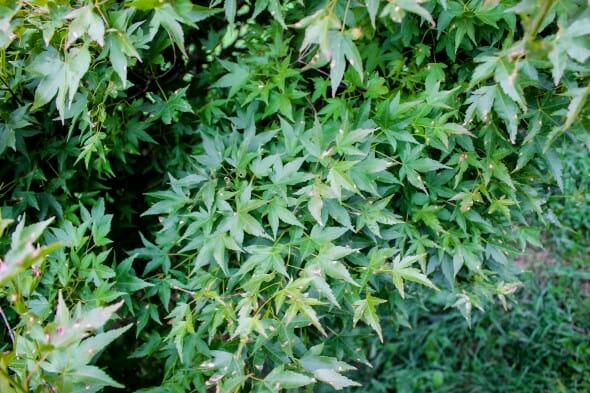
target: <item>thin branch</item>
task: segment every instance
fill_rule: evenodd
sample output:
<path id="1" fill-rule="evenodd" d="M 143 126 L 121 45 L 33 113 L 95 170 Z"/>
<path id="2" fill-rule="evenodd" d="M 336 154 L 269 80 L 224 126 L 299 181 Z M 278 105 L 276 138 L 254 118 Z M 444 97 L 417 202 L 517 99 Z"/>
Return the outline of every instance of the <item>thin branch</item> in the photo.
<path id="1" fill-rule="evenodd" d="M 12 96 L 17 102 L 21 106 L 25 104 L 21 101 L 21 100 L 15 93 L 10 86 L 7 81 L 4 77 L 0 76 L 0 82 L 1 82 L 6 86 L 6 90 L 8 90 Z"/>
<path id="2" fill-rule="evenodd" d="M 32 377 L 37 370 L 40 366 L 47 358 L 50 355 L 50 351 L 46 351 L 39 361 L 36 362 L 34 366 L 29 372 L 25 379 L 25 387 L 27 387 L 28 389 L 29 382 Z"/>
<path id="3" fill-rule="evenodd" d="M 8 332 L 11 339 L 12 344 L 15 345 L 15 337 L 11 327 L 7 318 L 1 306 L 0 307 L 0 315 L 1 315 L 6 327 Z"/>
<path id="4" fill-rule="evenodd" d="M 344 33 L 345 28 L 349 10 L 351 2 L 351 0 L 348 0 L 346 6 L 341 28 L 341 33 Z"/>
<path id="5" fill-rule="evenodd" d="M 534 20 L 532 28 L 527 32 L 526 37 L 526 41 L 533 41 L 535 38 L 541 25 L 545 18 L 553 2 L 550 0 L 545 0 L 541 7 L 541 11 L 537 15 L 536 19 Z"/>

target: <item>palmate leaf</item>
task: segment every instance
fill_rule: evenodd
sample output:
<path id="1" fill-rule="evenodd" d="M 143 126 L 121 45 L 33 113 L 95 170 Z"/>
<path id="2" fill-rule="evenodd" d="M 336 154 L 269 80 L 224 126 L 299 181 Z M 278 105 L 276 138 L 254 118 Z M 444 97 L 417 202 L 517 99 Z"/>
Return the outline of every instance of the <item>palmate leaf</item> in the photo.
<path id="1" fill-rule="evenodd" d="M 24 217 L 18 224 L 12 235 L 10 248 L 0 263 L 0 287 L 19 274 L 24 272 L 34 264 L 42 262 L 47 255 L 61 247 L 61 243 L 55 243 L 45 246 L 35 246 L 34 244 L 39 238 L 53 220 L 54 218 L 26 226 Z M 8 220 L 1 220 L 2 232 L 6 227 L 10 221 Z"/>
<path id="2" fill-rule="evenodd" d="M 81 48 L 74 48 L 69 51 L 66 57 L 65 68 L 66 85 L 68 93 L 68 109 L 71 105 L 75 94 L 82 78 L 85 75 L 89 68 L 91 59 L 88 48 L 86 45 Z M 58 96 L 58 100 L 56 103 L 60 109 L 60 97 L 63 90 L 61 88 Z M 60 111 L 62 118 L 65 111 L 65 107 L 64 106 Z M 65 90 L 63 100 L 65 101 Z"/>
<path id="3" fill-rule="evenodd" d="M 171 4 L 163 3 L 165 4 L 154 9 L 154 13 L 150 22 L 150 29 L 155 33 L 161 25 L 165 29 L 170 36 L 172 40 L 178 47 L 184 56 L 187 56 L 186 50 L 184 44 L 184 33 L 180 22 L 186 22 L 182 16 L 178 14 L 175 8 Z"/>
<path id="4" fill-rule="evenodd" d="M 35 58 L 34 62 L 31 66 L 31 71 L 42 76 L 35 92 L 35 96 L 33 105 L 31 109 L 36 109 L 50 102 L 57 94 L 56 105 L 63 123 L 66 112 L 70 107 L 78 88 L 81 80 L 88 70 L 91 59 L 89 49 L 85 44 L 82 48 L 71 48 L 66 54 L 65 59 L 51 46 L 41 54 Z"/>
<path id="5" fill-rule="evenodd" d="M 420 158 L 416 160 L 405 164 L 416 172 L 424 173 L 441 169 L 448 169 L 449 167 L 437 161 L 430 158 Z"/>
<path id="6" fill-rule="evenodd" d="M 300 21 L 294 26 L 301 27 L 306 27 L 305 36 L 299 52 L 304 52 L 308 47 L 314 44 L 319 45 L 320 55 L 324 57 L 328 62 L 330 69 L 330 81 L 332 96 L 334 97 L 342 81 L 347 62 L 356 70 L 362 82 L 363 79 L 363 66 L 360 54 L 352 39 L 351 33 L 340 31 L 341 23 L 333 13 L 321 10 L 310 16 Z"/>
<path id="7" fill-rule="evenodd" d="M 526 108 L 526 104 L 524 101 L 522 90 L 518 84 L 517 79 L 517 69 L 515 65 L 501 58 L 496 64 L 494 79 L 497 83 L 499 83 L 504 93 L 510 97 L 515 102 L 524 110 Z"/>
<path id="8" fill-rule="evenodd" d="M 70 378 L 74 381 L 78 381 L 86 386 L 87 384 L 102 386 L 109 386 L 117 388 L 124 388 L 125 386 L 117 382 L 102 370 L 96 366 L 90 365 L 86 365 L 64 374 L 64 377 Z"/>
<path id="9" fill-rule="evenodd" d="M 563 176 L 563 165 L 562 161 L 559 156 L 555 150 L 550 148 L 545 152 L 544 157 L 550 171 L 562 192 L 564 191 Z"/>
<path id="10" fill-rule="evenodd" d="M 170 214 L 176 212 L 186 205 L 192 202 L 192 200 L 187 193 L 173 176 L 169 174 L 171 189 L 166 191 L 160 191 L 149 193 L 147 195 L 161 200 L 154 204 L 146 211 L 142 213 L 142 216 L 165 214 Z M 205 179 L 199 179 L 202 181 Z"/>
<path id="11" fill-rule="evenodd" d="M 79 363 L 90 363 L 93 357 L 94 357 L 108 345 L 123 334 L 133 326 L 133 324 L 129 324 L 123 327 L 109 330 L 103 333 L 100 333 L 86 339 L 81 343 L 77 349 L 78 354 L 76 360 Z"/>
<path id="12" fill-rule="evenodd" d="M 582 37 L 590 35 L 590 13 L 586 10 L 580 17 L 567 26 L 560 26 L 560 31 L 553 42 L 551 50 L 548 57 L 552 65 L 552 74 L 555 85 L 558 85 L 562 78 L 566 69 L 568 62 L 568 56 L 580 63 L 584 63 L 590 56 L 590 49 Z"/>
<path id="13" fill-rule="evenodd" d="M 306 28 L 304 38 L 299 52 L 303 52 L 312 45 L 315 44 L 319 45 L 321 53 L 327 54 L 329 45 L 328 38 L 328 32 L 333 29 L 340 29 L 341 23 L 337 17 L 334 14 L 326 12 L 323 8 L 311 15 L 306 17 L 295 24 L 296 27 L 301 28 Z"/>
<path id="14" fill-rule="evenodd" d="M 378 314 L 376 310 L 376 306 L 387 301 L 367 294 L 365 299 L 358 300 L 353 303 L 354 314 L 353 319 L 353 325 L 356 325 L 358 321 L 362 319 L 366 323 L 377 333 L 381 342 L 383 342 L 383 336 Z"/>
<path id="15" fill-rule="evenodd" d="M 363 202 L 360 207 L 360 213 L 357 217 L 357 230 L 359 230 L 366 226 L 374 235 L 381 237 L 380 224 L 388 226 L 403 223 L 400 216 L 394 214 L 388 206 L 393 196 L 389 196 L 389 197 L 381 199 L 375 202 L 369 201 L 368 203 Z"/>
<path id="16" fill-rule="evenodd" d="M 16 150 L 16 135 L 15 130 L 4 123 L 5 124 L 0 124 L 0 156 L 9 146 L 12 150 Z"/>
<path id="17" fill-rule="evenodd" d="M 84 311 L 79 303 L 71 314 L 66 304 L 60 291 L 58 295 L 58 302 L 54 321 L 47 325 L 46 330 L 46 340 L 53 346 L 57 348 L 65 348 L 71 345 L 78 343 L 90 333 L 102 327 L 121 306 L 124 301 L 105 307 L 98 307 Z M 97 338 L 95 343 L 98 345 L 102 342 L 108 343 L 110 335 Z M 125 330 L 119 330 L 112 334 L 122 334 Z M 92 344 L 91 340 L 88 344 Z M 123 329 L 128 329 L 128 326 Z"/>
<path id="18" fill-rule="evenodd" d="M 94 11 L 92 6 L 87 5 L 74 10 L 67 15 L 66 14 L 66 19 L 70 19 L 73 21 L 70 23 L 66 45 L 68 46 L 86 34 L 100 46 L 104 45 L 105 26 L 103 20 L 98 13 Z"/>
<path id="19" fill-rule="evenodd" d="M 325 336 L 327 337 L 328 335 L 319 320 L 319 318 L 313 306 L 323 305 L 325 303 L 296 292 L 290 292 L 288 296 L 290 295 L 288 302 L 290 306 L 285 313 L 285 319 L 284 317 L 285 324 L 289 325 L 297 315 L 301 315 L 306 320 Z"/>
<path id="20" fill-rule="evenodd" d="M 445 231 L 441 224 L 438 215 L 437 217 L 438 212 L 442 210 L 442 206 L 434 205 L 426 205 L 419 208 L 415 208 L 412 215 L 414 222 L 422 221 L 426 226 L 430 228 L 437 233 L 441 233 Z"/>
<path id="21" fill-rule="evenodd" d="M 172 341 L 179 355 L 182 357 L 184 345 L 184 339 L 187 334 L 195 333 L 192 312 L 190 305 L 184 302 L 181 302 L 176 304 L 175 308 L 167 315 L 167 319 L 170 319 L 172 323 L 172 327 L 167 336 L 166 340 Z"/>
<path id="22" fill-rule="evenodd" d="M 516 143 L 517 127 L 518 129 L 520 111 L 515 102 L 502 91 L 496 87 L 495 92 L 495 96 L 493 105 L 494 109 L 498 115 L 503 121 L 506 127 L 511 142 Z"/>
<path id="23" fill-rule="evenodd" d="M 363 76 L 363 66 L 360 54 L 350 35 L 337 31 L 332 30 L 328 32 L 328 53 L 327 51 L 330 67 L 330 76 L 332 95 L 334 97 L 343 77 L 347 61 L 358 73 L 362 82 Z"/>
<path id="24" fill-rule="evenodd" d="M 357 129 L 353 131 L 339 131 L 336 141 L 337 147 L 337 151 L 347 154 L 356 155 L 356 154 L 364 156 L 366 153 L 361 151 L 356 148 L 356 145 L 362 142 L 370 139 L 370 136 L 378 129 L 372 128 L 368 129 Z"/>
<path id="25" fill-rule="evenodd" d="M 1 211 L 0 213 L 0 238 L 4 235 L 4 231 L 12 224 L 14 220 L 2 218 Z"/>
<path id="26" fill-rule="evenodd" d="M 262 275 L 268 272 L 277 272 L 288 278 L 290 277 L 287 272 L 283 255 L 286 251 L 284 246 L 280 244 L 276 244 L 272 246 L 258 245 L 252 245 L 245 248 L 245 251 L 250 254 L 246 260 L 241 266 L 237 274 L 243 275 L 253 270 L 255 271 L 256 275 Z"/>
<path id="27" fill-rule="evenodd" d="M 424 173 L 441 169 L 445 169 L 450 167 L 430 158 L 426 157 L 422 154 L 423 148 L 422 146 L 417 146 L 415 147 L 408 147 L 401 153 L 400 157 L 404 169 L 407 169 L 407 173 L 415 172 Z M 455 129 L 452 126 L 451 129 Z"/>
<path id="28" fill-rule="evenodd" d="M 475 58 L 474 61 L 479 64 L 472 73 L 469 88 L 472 88 L 479 83 L 489 78 L 493 75 L 495 70 L 497 66 L 500 61 L 500 58 L 496 56 L 483 55 Z"/>
<path id="29" fill-rule="evenodd" d="M 311 276 L 317 276 L 324 277 L 325 275 L 338 280 L 342 280 L 354 286 L 358 287 L 359 285 L 352 277 L 346 266 L 341 262 L 339 260 L 351 254 L 360 251 L 357 249 L 353 249 L 349 247 L 336 246 L 332 244 L 327 244 L 321 248 L 317 256 L 308 262 L 305 267 L 305 271 Z"/>
<path id="30" fill-rule="evenodd" d="M 392 20 L 397 23 L 402 23 L 404 17 L 407 11 L 408 12 L 416 14 L 427 20 L 433 28 L 437 25 L 436 24 L 432 16 L 428 10 L 421 6 L 422 0 L 392 0 L 387 3 L 383 9 L 380 15 L 382 17 L 389 15 Z"/>
<path id="31" fill-rule="evenodd" d="M 340 373 L 348 371 L 357 369 L 356 368 L 342 361 L 340 361 L 333 357 L 326 356 L 322 356 L 321 353 L 323 350 L 323 344 L 321 344 L 309 349 L 309 351 L 298 361 L 306 371 L 313 373 L 317 380 L 327 383 L 337 390 L 340 390 L 345 387 L 360 386 L 357 382 L 351 380 Z"/>
<path id="32" fill-rule="evenodd" d="M 471 121 L 476 113 L 481 121 L 486 122 L 489 120 L 490 113 L 495 99 L 496 86 L 492 85 L 487 86 L 483 86 L 472 92 L 466 101 L 466 104 L 470 104 L 466 112 L 465 121 L 467 122 Z"/>
<path id="33" fill-rule="evenodd" d="M 276 21 L 285 29 L 287 29 L 284 19 L 284 7 L 280 0 L 257 0 L 255 6 L 253 17 L 257 16 L 266 8 Z"/>
<path id="34" fill-rule="evenodd" d="M 237 215 L 237 220 L 235 228 L 241 231 L 242 230 L 247 233 L 254 236 L 264 238 L 271 239 L 264 229 L 263 225 L 253 216 L 248 213 L 239 211 Z"/>
<path id="35" fill-rule="evenodd" d="M 471 104 L 467 111 L 466 120 L 471 120 L 476 109 L 479 116 L 482 121 L 487 121 L 489 112 L 492 106 L 497 114 L 505 123 L 511 142 L 515 143 L 521 108 L 524 112 L 527 108 L 522 89 L 519 84 L 518 77 L 517 68 L 515 64 L 501 57 L 489 56 L 482 56 L 474 60 L 481 62 L 473 73 L 470 85 L 472 87 L 481 82 L 493 76 L 498 85 L 492 86 L 484 86 L 474 91 L 467 101 L 467 103 Z"/>
<path id="36" fill-rule="evenodd" d="M 319 344 L 310 348 L 299 360 L 300 365 L 306 370 L 310 372 L 320 369 L 338 369 L 342 371 L 348 371 L 357 369 L 355 367 L 333 357 L 321 355 L 324 349 L 324 344 Z"/>
<path id="37" fill-rule="evenodd" d="M 327 199 L 323 201 L 330 217 L 338 223 L 349 230 L 354 231 L 354 228 L 351 221 L 349 212 L 347 210 L 340 202 L 335 199 Z"/>
<path id="38" fill-rule="evenodd" d="M 336 195 L 332 187 L 326 185 L 322 183 L 318 179 L 311 187 L 303 188 L 300 192 L 305 192 L 309 198 L 307 202 L 307 206 L 308 210 L 312 216 L 318 224 L 323 226 L 325 224 L 322 220 L 322 210 L 324 205 L 323 200 L 325 198 L 336 198 Z M 341 186 L 341 183 L 334 183 L 335 187 Z M 346 177 L 345 180 L 346 183 Z"/>
<path id="39" fill-rule="evenodd" d="M 113 31 L 106 36 L 105 43 L 105 47 L 109 52 L 109 58 L 115 71 L 121 80 L 124 88 L 127 82 L 127 70 L 129 62 L 128 58 L 133 57 L 140 61 L 141 61 L 140 55 L 131 43 L 126 33 L 121 31 Z"/>
<path id="40" fill-rule="evenodd" d="M 225 75 L 211 85 L 212 89 L 214 87 L 230 88 L 229 97 L 231 97 L 247 80 L 250 74 L 249 68 L 245 65 L 238 64 L 228 61 L 220 59 L 219 61 L 222 65 L 229 73 Z"/>
<path id="41" fill-rule="evenodd" d="M 270 205 L 268 212 L 268 219 L 273 233 L 273 237 L 276 238 L 279 225 L 279 220 L 287 224 L 292 225 L 298 226 L 303 228 L 304 226 L 297 218 L 292 211 L 286 208 L 282 202 L 281 204 L 281 199 L 275 199 Z"/>
<path id="42" fill-rule="evenodd" d="M 305 292 L 313 280 L 313 277 L 303 277 L 296 280 L 292 281 L 275 296 L 275 308 L 278 313 L 286 300 L 289 306 L 284 315 L 284 324 L 289 325 L 298 315 L 306 320 L 325 336 L 327 337 L 327 334 L 321 323 L 314 307 L 326 304 L 310 296 L 308 292 Z"/>
<path id="43" fill-rule="evenodd" d="M 238 337 L 244 339 L 250 337 L 254 331 L 256 332 L 266 339 L 269 337 L 263 325 L 260 320 L 260 315 L 257 313 L 252 314 L 255 307 L 257 307 L 255 298 L 251 296 L 247 296 L 242 299 L 237 306 L 238 312 L 238 323 L 230 338 L 231 339 Z"/>
<path id="44" fill-rule="evenodd" d="M 422 255 L 408 256 L 401 258 L 399 254 L 393 259 L 391 270 L 388 271 L 392 278 L 393 282 L 401 297 L 405 298 L 404 285 L 404 280 L 415 282 L 425 286 L 429 287 L 438 291 L 438 289 L 427 277 L 427 276 L 415 268 L 410 266 L 425 256 Z"/>
<path id="45" fill-rule="evenodd" d="M 568 93 L 572 98 L 568 107 L 567 115 L 565 123 L 562 127 L 564 131 L 569 129 L 578 117 L 584 107 L 588 96 L 590 92 L 590 83 L 585 87 L 581 88 L 571 89 Z"/>
<path id="46" fill-rule="evenodd" d="M 342 189 L 354 192 L 358 192 L 357 186 L 353 182 L 349 177 L 348 173 L 357 163 L 357 161 L 338 161 L 333 164 L 328 173 L 327 179 L 334 194 L 339 201 L 342 197 Z"/>
<path id="47" fill-rule="evenodd" d="M 512 189 L 515 189 L 515 187 L 511 177 L 508 169 L 504 163 L 499 160 L 490 160 L 488 164 L 483 169 L 484 174 L 484 178 L 486 181 L 486 185 L 489 181 L 490 174 L 499 180 L 503 183 L 507 185 Z"/>
<path id="48" fill-rule="evenodd" d="M 164 124 L 171 124 L 172 122 L 177 120 L 180 113 L 192 113 L 193 111 L 192 107 L 186 99 L 186 92 L 189 87 L 180 88 L 173 92 L 167 97 L 163 99 L 159 96 L 154 94 L 148 94 L 148 97 L 153 104 L 146 104 L 141 107 L 142 110 L 152 113 L 152 119 L 161 119 Z"/>
<path id="49" fill-rule="evenodd" d="M 312 278 L 311 286 L 318 292 L 319 296 L 327 298 L 330 303 L 339 309 L 341 307 L 332 288 L 326 281 L 324 277 L 318 271 L 313 269 L 309 267 L 306 267 L 306 271 L 308 275 Z"/>

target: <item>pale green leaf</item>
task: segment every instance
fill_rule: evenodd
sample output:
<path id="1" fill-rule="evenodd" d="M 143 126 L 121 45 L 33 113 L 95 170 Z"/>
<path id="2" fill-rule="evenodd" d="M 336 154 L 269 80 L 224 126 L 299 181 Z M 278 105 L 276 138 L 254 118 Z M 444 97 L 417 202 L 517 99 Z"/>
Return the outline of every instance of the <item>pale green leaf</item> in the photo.
<path id="1" fill-rule="evenodd" d="M 562 192 L 564 191 L 563 178 L 563 165 L 561 160 L 555 150 L 550 148 L 545 152 L 544 157 L 548 165 L 550 171 L 557 183 Z"/>
<path id="2" fill-rule="evenodd" d="M 514 101 L 521 106 L 524 110 L 526 106 L 519 87 L 516 83 L 517 79 L 517 69 L 514 64 L 510 64 L 503 60 L 499 60 L 495 69 L 494 80 L 499 83 L 504 93 L 510 97 Z"/>
<path id="3" fill-rule="evenodd" d="M 483 81 L 487 79 L 493 75 L 499 61 L 500 61 L 498 57 L 492 56 L 479 56 L 474 59 L 474 61 L 480 64 L 476 67 L 471 76 L 470 88 Z"/>
<path id="4" fill-rule="evenodd" d="M 218 80 L 210 86 L 213 87 L 230 88 L 230 92 L 229 96 L 231 97 L 237 90 L 240 87 L 244 84 L 250 75 L 250 71 L 248 67 L 244 65 L 240 65 L 232 62 L 223 60 L 219 60 L 225 69 L 229 71 L 229 73 L 223 76 Z"/>
<path id="5" fill-rule="evenodd" d="M 361 384 L 350 379 L 344 376 L 336 371 L 332 369 L 319 369 L 314 371 L 314 375 L 317 380 L 324 382 L 330 385 L 337 390 L 342 390 L 343 388 L 357 386 L 361 386 Z"/>
<path id="6" fill-rule="evenodd" d="M 72 20 L 69 27 L 66 45 L 69 46 L 85 34 L 86 34 L 101 46 L 104 46 L 104 40 L 105 28 L 103 20 L 98 14 L 93 11 L 93 6 L 87 5 L 74 10 L 65 17 Z"/>
<path id="7" fill-rule="evenodd" d="M 505 125 L 512 143 L 516 143 L 516 138 L 520 112 L 518 107 L 513 100 L 497 88 L 493 105 L 496 112 L 503 121 Z"/>
<path id="8" fill-rule="evenodd" d="M 381 0 L 365 0 L 365 4 L 367 8 L 367 13 L 368 11 L 370 19 L 373 27 L 374 28 L 376 27 L 375 23 L 376 19 L 376 16 L 378 12 L 380 1 Z"/>
<path id="9" fill-rule="evenodd" d="M 75 381 L 91 385 L 108 386 L 119 388 L 124 388 L 124 385 L 117 382 L 113 379 L 101 369 L 95 366 L 89 365 L 85 365 L 75 369 L 67 374 L 71 378 Z"/>
<path id="10" fill-rule="evenodd" d="M 319 225 L 324 225 L 321 218 L 322 214 L 323 202 L 322 198 L 316 195 L 314 195 L 309 199 L 308 204 L 308 209 L 313 218 L 316 220 Z"/>
<path id="11" fill-rule="evenodd" d="M 353 325 L 356 325 L 361 319 L 371 327 L 377 333 L 379 337 L 381 342 L 383 342 L 382 329 L 379 320 L 378 314 L 376 310 L 376 306 L 386 302 L 386 300 L 380 299 L 369 294 L 368 293 L 366 298 L 362 300 L 358 300 L 353 303 L 354 314 L 353 317 Z"/>
<path id="12" fill-rule="evenodd" d="M 288 370 L 284 370 L 283 366 L 279 366 L 271 371 L 265 378 L 264 381 L 275 389 L 294 389 L 302 387 L 317 382 L 314 378 L 307 376 L 307 375 Z"/>
<path id="13" fill-rule="evenodd" d="M 178 47 L 184 56 L 187 56 L 184 44 L 184 33 L 182 27 L 179 22 L 183 20 L 181 16 L 176 11 L 171 4 L 166 3 L 162 6 L 154 10 L 154 14 L 150 23 L 152 29 L 156 30 L 161 25 L 168 33 L 173 41 Z"/>
<path id="14" fill-rule="evenodd" d="M 95 355 L 101 351 L 108 345 L 123 334 L 133 326 L 133 324 L 129 324 L 120 328 L 110 330 L 106 332 L 97 334 L 84 340 L 78 347 L 79 353 L 77 361 L 82 362 L 89 363 Z"/>
<path id="15" fill-rule="evenodd" d="M 449 168 L 449 167 L 441 163 L 430 158 L 421 158 L 414 161 L 407 163 L 409 167 L 418 172 L 424 173 L 432 171 L 435 171 L 440 169 Z"/>
<path id="16" fill-rule="evenodd" d="M 237 1 L 235 0 L 225 0 L 224 5 L 225 16 L 227 20 L 230 24 L 234 24 L 237 8 Z"/>
<path id="17" fill-rule="evenodd" d="M 509 186 L 510 188 L 515 189 L 512 179 L 507 168 L 503 163 L 498 161 L 499 162 L 494 162 L 490 164 L 492 171 L 493 176 Z"/>

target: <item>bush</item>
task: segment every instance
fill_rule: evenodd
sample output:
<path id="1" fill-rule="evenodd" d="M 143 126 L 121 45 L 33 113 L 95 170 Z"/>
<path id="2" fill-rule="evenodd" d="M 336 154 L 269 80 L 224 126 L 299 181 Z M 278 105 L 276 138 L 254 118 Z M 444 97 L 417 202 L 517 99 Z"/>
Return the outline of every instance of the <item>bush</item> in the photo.
<path id="1" fill-rule="evenodd" d="M 495 297 L 502 301 L 518 287 L 512 256 L 529 243 L 538 244 L 539 229 L 529 217 L 544 214 L 539 188 L 564 183 L 556 149 L 570 134 L 587 143 L 590 12 L 586 1 L 474 1 L 464 4 L 454 1 L 377 0 L 320 2 L 215 0 L 205 7 L 186 0 L 163 2 L 148 0 L 90 2 L 52 1 L 7 2 L 0 7 L 0 79 L 2 216 L 15 219 L 25 213 L 30 221 L 57 217 L 45 243 L 61 242 L 65 247 L 15 273 L 1 288 L 8 336 L 1 362 L 6 389 L 77 391 L 79 382 L 94 391 L 117 384 L 95 365 L 98 360 L 81 355 L 76 364 L 99 372 L 102 379 L 83 373 L 72 379 L 44 376 L 64 373 L 46 361 L 59 347 L 52 344 L 35 349 L 33 364 L 21 365 L 19 343 L 27 340 L 26 317 L 32 315 L 54 327 L 62 322 L 49 311 L 78 303 L 74 318 L 103 309 L 105 318 L 92 327 L 105 345 L 127 329 L 99 330 L 116 307 L 106 305 L 123 300 L 118 317 L 135 326 L 102 355 L 103 363 L 121 364 L 124 358 L 138 359 L 125 370 L 127 386 L 144 392 L 225 391 L 273 391 L 323 385 L 339 389 L 359 384 L 344 374 L 369 363 L 359 341 L 364 324 L 384 341 L 380 313 L 403 321 L 406 293 L 437 291 L 442 304 L 458 308 L 469 321 L 473 307 L 481 309 Z M 17 279 L 37 282 L 23 293 Z"/>

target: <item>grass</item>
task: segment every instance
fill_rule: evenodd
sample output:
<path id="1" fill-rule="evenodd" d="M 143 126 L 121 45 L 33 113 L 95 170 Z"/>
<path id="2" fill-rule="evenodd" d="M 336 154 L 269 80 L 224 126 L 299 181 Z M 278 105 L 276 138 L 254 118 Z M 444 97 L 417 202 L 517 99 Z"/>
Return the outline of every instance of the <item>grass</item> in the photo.
<path id="1" fill-rule="evenodd" d="M 506 311 L 497 306 L 475 315 L 470 330 L 460 315 L 448 312 L 419 314 L 423 317 L 413 322 L 413 329 L 385 330 L 386 344 L 374 343 L 371 360 L 374 367 L 371 373 L 365 376 L 362 391 L 371 392 L 550 392 L 590 392 L 590 273 L 580 265 L 588 266 L 588 256 L 572 255 L 570 260 L 556 260 L 536 258 L 523 277 L 524 284 L 515 297 L 516 302 Z"/>

